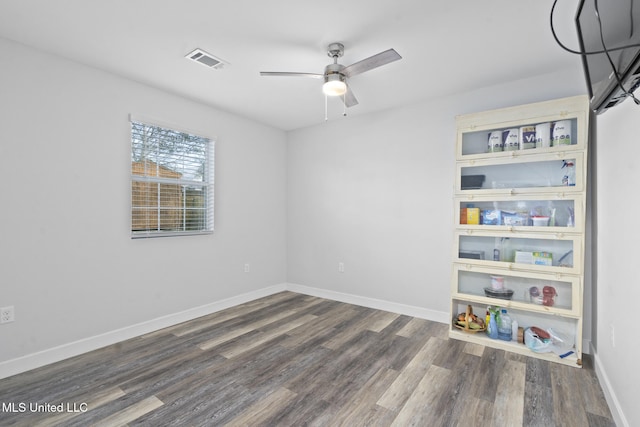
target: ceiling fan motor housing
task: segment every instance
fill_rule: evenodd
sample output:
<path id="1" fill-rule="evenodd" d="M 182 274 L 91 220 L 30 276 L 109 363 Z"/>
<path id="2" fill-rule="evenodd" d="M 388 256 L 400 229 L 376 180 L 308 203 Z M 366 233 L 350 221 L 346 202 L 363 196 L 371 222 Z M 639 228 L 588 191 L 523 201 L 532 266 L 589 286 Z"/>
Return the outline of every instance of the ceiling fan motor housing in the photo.
<path id="1" fill-rule="evenodd" d="M 330 81 L 338 80 L 345 81 L 345 76 L 342 72 L 345 67 L 346 66 L 337 63 L 326 65 L 324 72 L 324 76 L 325 82 Z"/>
<path id="2" fill-rule="evenodd" d="M 327 54 L 329 57 L 334 58 L 342 57 L 344 53 L 344 45 L 340 43 L 332 43 L 328 45 L 328 49 Z"/>

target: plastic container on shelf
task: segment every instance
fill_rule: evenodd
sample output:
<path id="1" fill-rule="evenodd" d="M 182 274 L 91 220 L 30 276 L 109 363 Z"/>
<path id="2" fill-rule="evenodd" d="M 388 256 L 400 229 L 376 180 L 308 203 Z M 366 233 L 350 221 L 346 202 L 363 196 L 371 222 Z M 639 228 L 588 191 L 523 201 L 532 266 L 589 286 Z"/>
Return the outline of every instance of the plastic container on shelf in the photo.
<path id="1" fill-rule="evenodd" d="M 501 260 L 505 262 L 513 262 L 514 260 L 514 251 L 511 243 L 511 239 L 507 237 L 508 238 L 502 238 L 501 246 L 502 248 L 501 256 Z"/>
<path id="2" fill-rule="evenodd" d="M 504 277 L 502 276 L 492 275 L 490 276 L 491 280 L 491 288 L 494 290 L 503 290 L 504 288 Z"/>
<path id="3" fill-rule="evenodd" d="M 573 160 L 564 160 L 562 168 L 564 173 L 562 177 L 562 185 L 567 186 L 576 186 L 576 177 L 575 164 Z"/>
<path id="4" fill-rule="evenodd" d="M 544 286 L 541 293 L 540 289 L 534 286 L 529 288 L 527 294 L 526 292 L 525 297 L 528 296 L 530 302 L 540 305 L 551 307 L 555 305 L 555 298 L 557 295 L 556 289 L 552 286 Z"/>
<path id="5" fill-rule="evenodd" d="M 535 216 L 531 218 L 533 226 L 548 226 L 550 221 L 550 217 L 546 216 Z"/>
<path id="6" fill-rule="evenodd" d="M 510 317 L 508 314 L 506 309 L 502 309 L 499 317 L 499 321 L 497 325 L 498 327 L 498 339 L 508 341 L 512 341 L 512 322 Z"/>
<path id="7" fill-rule="evenodd" d="M 557 294 L 557 292 L 555 288 L 551 286 L 544 286 L 543 291 L 543 299 L 542 304 L 546 306 L 553 306 L 555 303 L 555 298 Z"/>
<path id="8" fill-rule="evenodd" d="M 487 333 L 489 337 L 489 338 L 496 339 L 498 338 L 498 328 L 496 320 L 495 315 L 492 310 L 491 312 L 490 310 L 490 320 L 488 325 L 487 326 Z"/>

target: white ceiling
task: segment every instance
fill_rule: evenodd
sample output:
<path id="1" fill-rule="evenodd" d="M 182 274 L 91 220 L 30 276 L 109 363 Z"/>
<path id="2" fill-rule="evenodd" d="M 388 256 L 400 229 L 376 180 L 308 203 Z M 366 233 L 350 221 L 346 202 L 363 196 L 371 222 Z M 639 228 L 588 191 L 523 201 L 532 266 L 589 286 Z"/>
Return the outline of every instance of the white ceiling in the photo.
<path id="1" fill-rule="evenodd" d="M 0 5 L 0 36 L 187 97 L 284 130 L 290 130 L 323 122 L 325 102 L 320 79 L 261 77 L 259 71 L 294 71 L 320 73 L 331 60 L 325 53 L 328 43 L 339 42 L 345 44 L 345 54 L 340 63 L 347 65 L 393 47 L 404 59 L 353 77 L 349 83 L 360 103 L 346 111 L 350 116 L 381 110 L 576 66 L 579 58 L 564 51 L 553 40 L 549 25 L 552 0 L 329 0 L 317 1 L 293 0 L 102 0 L 1 0 Z M 573 47 L 577 46 L 573 17 L 578 0 L 560 0 L 554 20 L 559 36 Z M 212 70 L 183 57 L 196 48 L 200 48 L 230 63 L 224 69 Z M 341 116 L 343 108 L 336 99 L 329 99 L 330 118 Z"/>

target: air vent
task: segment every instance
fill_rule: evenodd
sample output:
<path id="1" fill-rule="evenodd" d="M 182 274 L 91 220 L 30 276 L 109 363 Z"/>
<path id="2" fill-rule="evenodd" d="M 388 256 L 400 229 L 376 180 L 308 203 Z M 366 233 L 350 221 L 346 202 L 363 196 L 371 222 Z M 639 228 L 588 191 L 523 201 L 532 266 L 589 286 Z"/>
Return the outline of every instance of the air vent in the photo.
<path id="1" fill-rule="evenodd" d="M 184 57 L 199 63 L 209 68 L 217 69 L 222 68 L 228 63 L 200 49 L 196 49 Z"/>

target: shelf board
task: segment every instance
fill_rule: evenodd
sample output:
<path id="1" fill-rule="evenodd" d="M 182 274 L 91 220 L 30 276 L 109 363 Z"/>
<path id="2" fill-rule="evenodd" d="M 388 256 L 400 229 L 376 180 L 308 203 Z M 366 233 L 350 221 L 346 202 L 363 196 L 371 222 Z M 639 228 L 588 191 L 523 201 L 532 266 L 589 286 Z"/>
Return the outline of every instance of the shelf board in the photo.
<path id="1" fill-rule="evenodd" d="M 574 235 L 579 237 L 582 236 L 582 232 L 575 227 L 557 226 L 523 226 L 501 225 L 468 224 L 467 224 L 457 224 L 455 228 L 462 231 L 471 230 L 470 233 L 477 231 L 511 233 L 530 233 L 533 235 L 540 235 L 555 238 L 559 235 L 565 235 L 570 236 Z M 467 198 L 470 203 L 477 201 L 473 198 Z"/>
<path id="2" fill-rule="evenodd" d="M 528 272 L 533 273 L 552 274 L 559 278 L 571 276 L 581 276 L 581 271 L 578 267 L 558 266 L 550 266 L 531 264 L 520 263 L 500 261 L 484 260 L 480 260 L 469 258 L 464 258 L 454 257 L 454 263 L 465 267 L 467 270 L 472 271 L 474 266 L 480 267 L 491 268 L 497 270 L 502 270 L 526 273 Z M 495 237 L 500 237 L 500 233 L 495 233 Z"/>
<path id="3" fill-rule="evenodd" d="M 561 358 L 553 352 L 545 353 L 536 353 L 532 351 L 523 344 L 518 343 L 511 341 L 505 341 L 488 338 L 485 333 L 467 333 L 450 327 L 449 336 L 451 338 L 499 349 L 512 352 L 523 355 L 537 358 L 578 368 L 582 368 L 581 354 L 574 353 L 564 358 Z"/>
<path id="4" fill-rule="evenodd" d="M 486 159 L 513 158 L 526 156 L 530 156 L 553 153 L 563 156 L 566 154 L 568 155 L 574 152 L 581 152 L 585 148 L 578 144 L 573 144 L 571 145 L 561 145 L 549 147 L 529 149 L 505 151 L 468 154 L 459 154 L 455 157 L 457 161 L 482 160 Z M 486 132 L 492 129 L 488 129 Z"/>
<path id="5" fill-rule="evenodd" d="M 469 302 L 478 304 L 484 306 L 498 306 L 503 308 L 520 310 L 528 312 L 539 313 L 547 315 L 552 315 L 569 318 L 578 319 L 582 317 L 580 313 L 567 308 L 559 307 L 552 307 L 530 303 L 522 301 L 494 298 L 478 295 L 459 293 L 454 292 L 451 296 L 452 300 L 459 301 L 464 303 Z"/>

